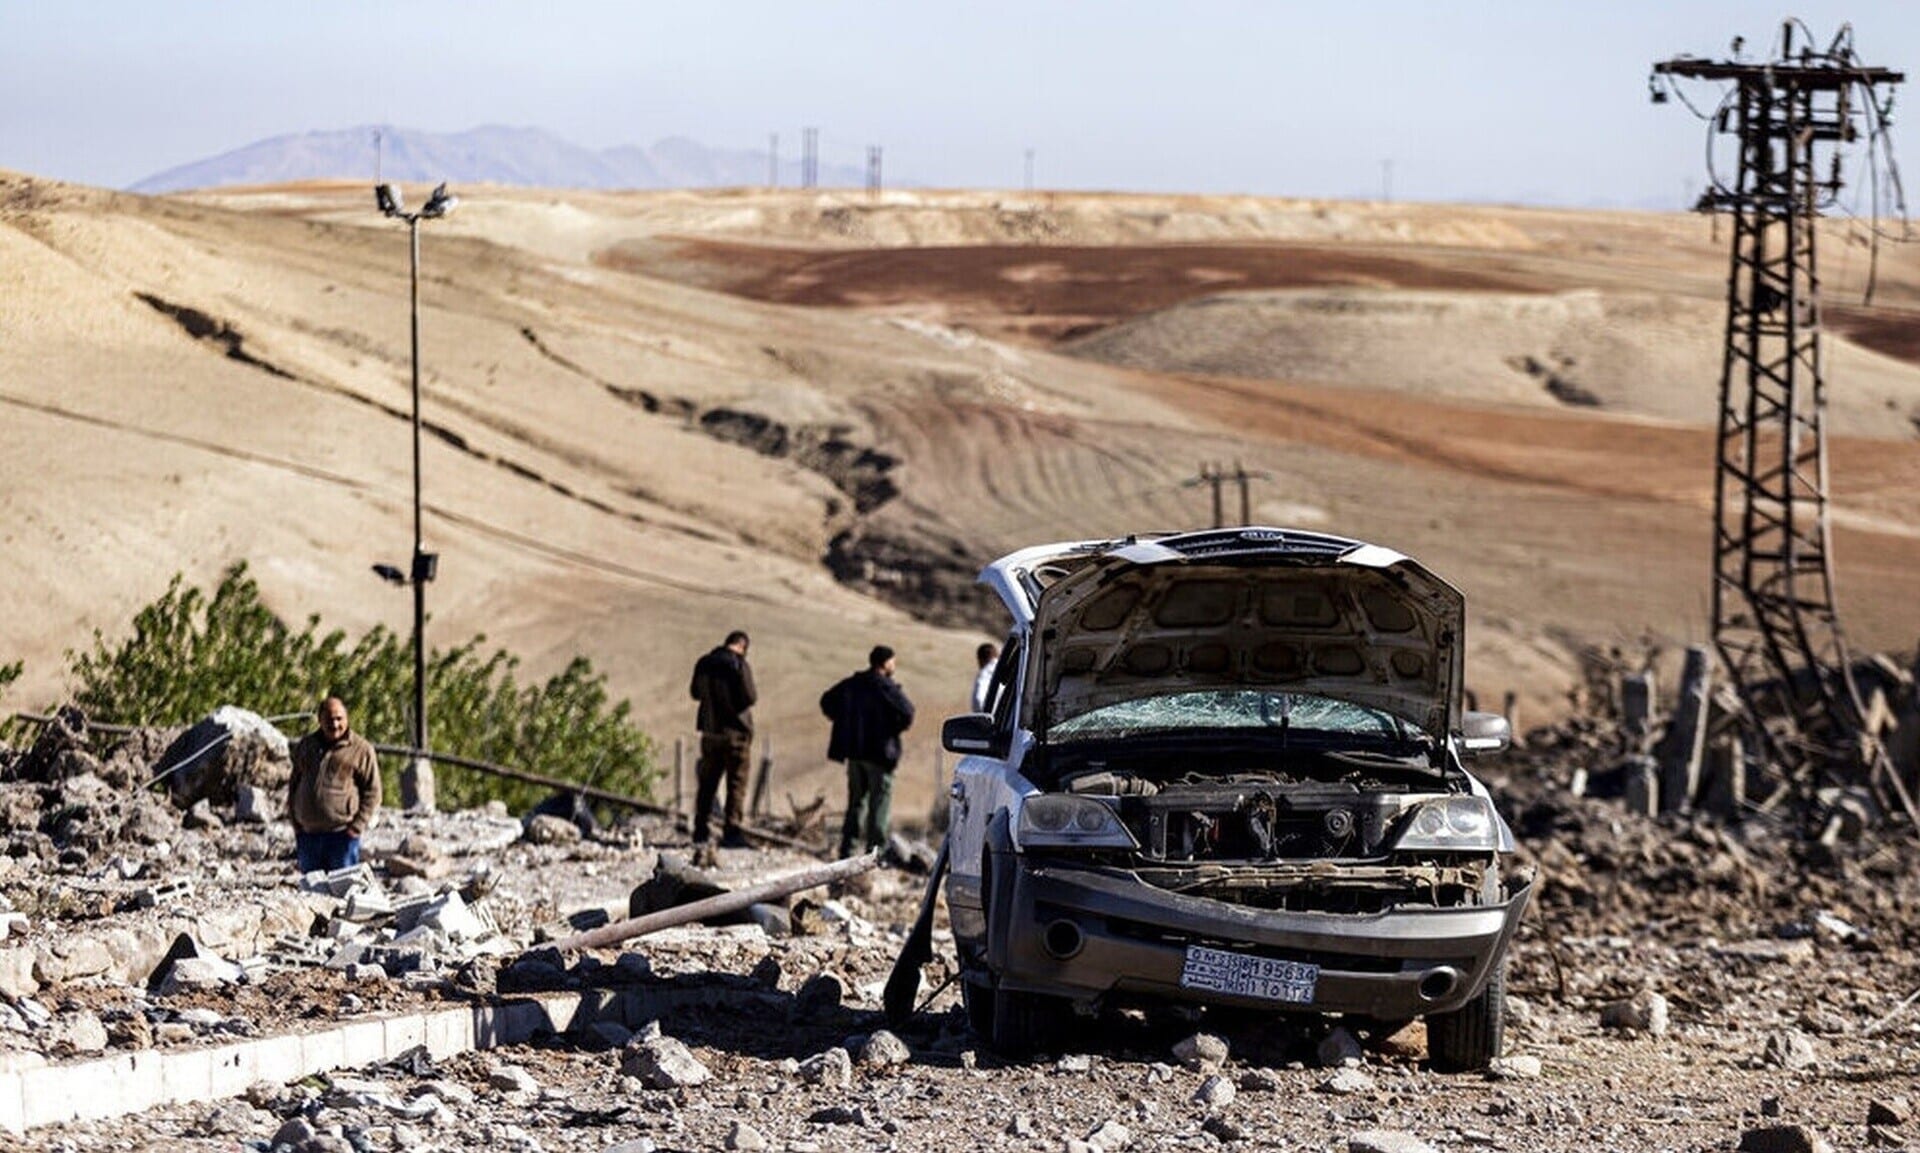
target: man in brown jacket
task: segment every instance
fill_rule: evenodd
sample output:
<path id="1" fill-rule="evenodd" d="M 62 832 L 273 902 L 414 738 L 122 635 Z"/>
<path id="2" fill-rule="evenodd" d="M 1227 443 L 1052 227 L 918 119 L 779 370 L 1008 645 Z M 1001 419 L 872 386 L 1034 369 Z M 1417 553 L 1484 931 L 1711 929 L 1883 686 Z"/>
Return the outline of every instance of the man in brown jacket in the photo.
<path id="1" fill-rule="evenodd" d="M 292 770 L 287 808 L 295 827 L 298 864 L 301 872 L 330 871 L 358 864 L 360 836 L 372 825 L 380 806 L 382 785 L 376 754 L 370 743 L 350 730 L 346 705 L 337 697 L 329 697 L 317 708 L 317 730 L 300 739 L 291 750 Z"/>

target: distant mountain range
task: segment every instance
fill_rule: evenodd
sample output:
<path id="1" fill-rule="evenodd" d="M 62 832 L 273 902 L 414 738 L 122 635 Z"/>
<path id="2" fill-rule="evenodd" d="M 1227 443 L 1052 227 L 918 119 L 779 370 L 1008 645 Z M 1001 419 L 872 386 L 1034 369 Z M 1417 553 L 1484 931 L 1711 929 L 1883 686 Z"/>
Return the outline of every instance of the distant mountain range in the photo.
<path id="1" fill-rule="evenodd" d="M 446 134 L 370 125 L 341 130 L 278 136 L 155 174 L 130 186 L 131 192 L 158 193 L 232 185 L 280 183 L 312 179 L 353 178 L 416 182 L 490 183 L 557 188 L 656 188 L 753 186 L 767 183 L 769 157 L 766 151 L 714 149 L 684 137 L 669 137 L 652 144 L 593 151 L 539 128 L 488 126 Z M 860 167 L 821 163 L 818 183 L 828 187 L 864 186 L 865 172 Z M 780 184 L 791 187 L 800 184 L 798 148 L 780 163 Z"/>

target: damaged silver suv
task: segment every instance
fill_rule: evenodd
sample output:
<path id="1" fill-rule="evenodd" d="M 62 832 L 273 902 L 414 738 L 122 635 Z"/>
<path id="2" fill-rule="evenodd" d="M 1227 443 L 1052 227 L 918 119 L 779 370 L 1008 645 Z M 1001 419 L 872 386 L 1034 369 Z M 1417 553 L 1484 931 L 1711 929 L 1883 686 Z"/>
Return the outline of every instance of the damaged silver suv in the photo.
<path id="1" fill-rule="evenodd" d="M 951 786 L 947 894 L 970 1022 L 994 1049 L 1013 1054 L 1043 1046 L 1074 1014 L 1166 1001 L 1243 1010 L 1336 1014 L 1363 1031 L 1380 1032 L 1425 1017 L 1432 1063 L 1442 1069 L 1480 1069 L 1501 1051 L 1505 957 L 1531 893 L 1501 873 L 1513 835 L 1463 760 L 1507 747 L 1505 719 L 1462 711 L 1463 596 L 1416 562 L 1383 547 L 1294 529 L 1240 528 L 1038 547 L 1003 557 L 981 575 L 1013 616 L 1009 639 L 993 677 L 989 712 L 948 719 L 942 743 L 960 756 Z"/>

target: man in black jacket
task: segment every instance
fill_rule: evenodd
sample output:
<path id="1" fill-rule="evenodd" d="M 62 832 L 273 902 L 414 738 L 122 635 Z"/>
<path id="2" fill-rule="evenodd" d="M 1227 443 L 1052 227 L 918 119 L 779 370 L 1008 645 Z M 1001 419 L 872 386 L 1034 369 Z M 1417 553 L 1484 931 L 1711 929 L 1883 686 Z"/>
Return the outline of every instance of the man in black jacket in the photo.
<path id="1" fill-rule="evenodd" d="M 848 771 L 848 805 L 839 847 L 839 857 L 851 856 L 857 840 L 863 839 L 868 850 L 884 848 L 889 830 L 892 775 L 901 754 L 899 735 L 910 726 L 915 710 L 894 677 L 896 666 L 894 650 L 879 644 L 870 651 L 869 668 L 846 677 L 826 691 L 820 699 L 821 711 L 832 723 L 828 759 L 846 763 Z"/>
<path id="2" fill-rule="evenodd" d="M 752 732 L 751 708 L 758 698 L 747 656 L 749 637 L 743 630 L 729 633 L 723 643 L 699 659 L 694 670 L 690 687 L 691 697 L 699 703 L 697 718 L 700 741 L 693 837 L 696 844 L 706 844 L 710 838 L 710 822 L 716 794 L 723 778 L 727 784 L 721 847 L 744 847 L 748 844 L 740 827 L 748 781 Z"/>

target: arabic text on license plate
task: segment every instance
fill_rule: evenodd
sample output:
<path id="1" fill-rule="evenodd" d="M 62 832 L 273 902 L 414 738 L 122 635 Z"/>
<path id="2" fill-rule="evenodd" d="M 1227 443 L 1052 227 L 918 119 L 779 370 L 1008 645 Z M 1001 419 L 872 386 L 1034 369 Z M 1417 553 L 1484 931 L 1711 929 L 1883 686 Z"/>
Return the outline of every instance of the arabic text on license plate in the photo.
<path id="1" fill-rule="evenodd" d="M 1312 1003 L 1319 970 L 1318 965 L 1245 955 L 1196 945 L 1187 948 L 1180 983 L 1183 987 L 1299 1004 Z"/>

